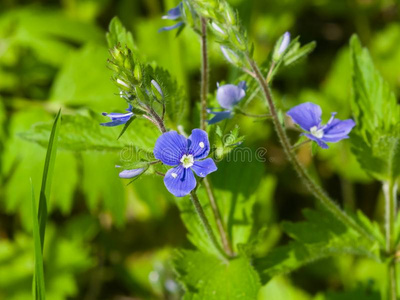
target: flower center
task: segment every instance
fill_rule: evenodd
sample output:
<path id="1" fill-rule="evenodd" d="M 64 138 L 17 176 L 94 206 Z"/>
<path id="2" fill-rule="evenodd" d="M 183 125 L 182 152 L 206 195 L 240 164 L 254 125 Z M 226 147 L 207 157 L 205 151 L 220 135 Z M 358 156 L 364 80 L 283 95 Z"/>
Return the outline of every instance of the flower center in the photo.
<path id="1" fill-rule="evenodd" d="M 188 168 L 192 166 L 193 166 L 194 162 L 194 160 L 193 155 L 185 155 L 187 154 L 183 155 L 180 161 L 182 164 L 184 168 Z"/>
<path id="2" fill-rule="evenodd" d="M 314 126 L 310 128 L 310 133 L 314 136 L 318 138 L 322 138 L 324 136 L 324 132 L 322 128 L 320 129 L 319 130 L 317 126 Z"/>

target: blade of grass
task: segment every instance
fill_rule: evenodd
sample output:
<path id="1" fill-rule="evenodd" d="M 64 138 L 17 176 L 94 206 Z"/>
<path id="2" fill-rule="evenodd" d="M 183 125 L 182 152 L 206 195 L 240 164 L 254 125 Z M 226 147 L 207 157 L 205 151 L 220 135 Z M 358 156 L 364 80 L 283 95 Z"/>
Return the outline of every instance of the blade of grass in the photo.
<path id="1" fill-rule="evenodd" d="M 45 160 L 39 202 L 39 209 L 37 212 L 33 185 L 31 182 L 32 190 L 32 211 L 33 227 L 34 249 L 35 265 L 33 279 L 33 299 L 44 300 L 45 298 L 45 283 L 43 265 L 43 250 L 45 235 L 45 230 L 47 218 L 47 200 L 50 196 L 52 177 L 54 169 L 57 149 L 59 128 L 61 123 L 61 109 L 55 118 L 50 136 Z"/>
<path id="2" fill-rule="evenodd" d="M 34 190 L 32 182 L 31 181 L 32 195 L 32 212 L 33 228 L 34 250 L 34 255 L 35 259 L 34 268 L 33 284 L 32 289 L 33 299 L 41 300 L 45 300 L 45 287 L 43 265 L 43 260 L 41 243 L 39 225 L 37 217 L 36 203 L 35 199 Z"/>
<path id="3" fill-rule="evenodd" d="M 38 215 L 41 245 L 42 252 L 45 238 L 45 230 L 47 218 L 47 200 L 49 199 L 50 195 L 52 176 L 54 169 L 56 155 L 57 149 L 59 128 L 61 123 L 61 108 L 55 118 L 49 140 L 46 156 L 43 173 L 41 189 L 40 194 Z"/>

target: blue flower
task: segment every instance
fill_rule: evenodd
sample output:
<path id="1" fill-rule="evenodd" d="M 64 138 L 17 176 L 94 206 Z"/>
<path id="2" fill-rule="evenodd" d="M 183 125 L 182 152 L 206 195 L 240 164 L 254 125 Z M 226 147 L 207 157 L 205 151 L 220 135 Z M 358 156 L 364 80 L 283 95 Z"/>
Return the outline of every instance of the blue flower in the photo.
<path id="1" fill-rule="evenodd" d="M 317 142 L 320 147 L 325 149 L 329 148 L 326 142 L 337 142 L 348 137 L 348 135 L 352 129 L 357 124 L 351 119 L 343 120 L 335 119 L 336 113 L 333 113 L 330 119 L 326 125 L 321 125 L 321 117 L 322 113 L 321 109 L 318 105 L 308 102 L 294 107 L 286 113 L 292 118 L 293 122 L 299 125 L 304 130 L 308 132 L 301 134 L 316 142 Z"/>
<path id="2" fill-rule="evenodd" d="M 163 164 L 170 166 L 174 166 L 174 168 L 169 169 L 164 178 L 164 183 L 169 192 L 178 197 L 182 197 L 188 195 L 196 186 L 196 180 L 193 172 L 200 177 L 206 177 L 208 174 L 218 170 L 212 158 L 206 158 L 210 151 L 210 146 L 207 133 L 199 129 L 194 129 L 188 139 L 174 131 L 170 131 L 162 135 L 157 139 L 154 150 L 154 154 L 155 158 L 161 160 Z"/>
<path id="3" fill-rule="evenodd" d="M 112 113 L 106 114 L 108 113 L 102 113 L 103 116 L 106 116 L 110 118 L 112 122 L 102 123 L 100 125 L 109 127 L 116 126 L 127 123 L 132 116 L 134 115 L 132 111 L 132 107 L 130 104 L 128 109 L 125 109 L 129 112 L 127 113 Z"/>
<path id="4" fill-rule="evenodd" d="M 167 13 L 167 15 L 162 16 L 162 19 L 176 20 L 182 16 L 182 7 L 183 5 L 181 1 L 175 8 L 170 9 Z M 185 23 L 181 21 L 175 24 L 175 25 L 163 27 L 158 30 L 158 32 L 167 31 L 169 31 L 179 27 L 183 25 Z"/>
<path id="5" fill-rule="evenodd" d="M 225 110 L 217 112 L 210 110 L 208 112 L 215 115 L 212 119 L 208 121 L 208 124 L 214 124 L 218 122 L 232 117 L 232 111 L 235 105 L 237 105 L 240 101 L 246 94 L 245 90 L 246 90 L 246 81 L 241 81 L 237 86 L 232 84 L 228 84 L 220 86 L 218 86 L 217 95 L 217 99 L 220 105 Z"/>

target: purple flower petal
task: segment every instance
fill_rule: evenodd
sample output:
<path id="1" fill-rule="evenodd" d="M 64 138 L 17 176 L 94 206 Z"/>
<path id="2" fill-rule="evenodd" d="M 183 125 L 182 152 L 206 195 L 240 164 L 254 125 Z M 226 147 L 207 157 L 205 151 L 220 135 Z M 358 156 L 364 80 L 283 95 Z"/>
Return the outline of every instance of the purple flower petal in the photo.
<path id="1" fill-rule="evenodd" d="M 192 170 L 188 168 L 187 169 L 180 165 L 179 166 L 171 169 L 167 172 L 164 178 L 164 183 L 168 191 L 172 194 L 177 197 L 182 197 L 188 195 L 196 186 L 196 180 Z"/>
<path id="2" fill-rule="evenodd" d="M 203 130 L 199 129 L 194 129 L 188 139 L 189 148 L 188 153 L 193 155 L 194 159 L 196 160 L 201 159 L 207 157 L 210 151 L 210 146 L 207 133 Z"/>
<path id="3" fill-rule="evenodd" d="M 128 113 L 112 113 L 106 114 L 108 113 L 102 113 L 103 115 L 108 117 L 112 120 L 110 121 L 112 122 L 102 123 L 99 125 L 111 127 L 112 126 L 117 126 L 123 124 L 124 124 L 129 121 L 129 120 L 133 115 L 132 111 Z"/>
<path id="4" fill-rule="evenodd" d="M 127 179 L 135 177 L 141 174 L 142 174 L 145 169 L 143 168 L 139 168 L 137 169 L 125 170 L 119 173 L 119 177 L 122 178 Z"/>
<path id="5" fill-rule="evenodd" d="M 344 121 L 337 119 L 333 119 L 331 123 L 324 128 L 324 135 L 321 139 L 326 142 L 337 142 L 343 139 L 348 138 L 348 135 L 352 129 L 356 124 L 355 123 L 352 119 L 342 120 Z"/>
<path id="6" fill-rule="evenodd" d="M 181 12 L 182 7 L 182 3 L 179 3 L 177 6 L 169 10 L 168 9 L 167 15 L 162 16 L 162 19 L 165 19 L 174 20 L 180 17 L 181 17 L 182 13 Z"/>
<path id="7" fill-rule="evenodd" d="M 227 85 L 220 86 L 218 87 L 217 94 L 217 99 L 221 107 L 225 108 L 226 109 L 232 109 L 234 105 L 235 105 L 246 95 L 245 90 L 241 87 L 231 84 L 225 84 Z M 239 86 L 243 86 L 242 82 Z"/>
<path id="8" fill-rule="evenodd" d="M 207 159 L 200 161 L 195 161 L 195 162 L 191 168 L 195 172 L 197 176 L 201 177 L 205 177 L 209 174 L 217 170 L 215 163 L 212 158 L 207 158 Z"/>
<path id="9" fill-rule="evenodd" d="M 310 139 L 316 142 L 317 142 L 317 143 L 320 147 L 324 149 L 328 149 L 329 147 L 325 142 L 311 134 L 306 133 L 302 134 L 306 136 Z"/>
<path id="10" fill-rule="evenodd" d="M 294 123 L 298 124 L 302 129 L 306 131 L 310 131 L 310 127 L 319 126 L 321 122 L 321 116 L 322 112 L 320 107 L 318 105 L 308 102 L 301 104 L 296 106 L 289 110 L 287 113 L 292 119 Z"/>
<path id="11" fill-rule="evenodd" d="M 179 134 L 175 131 L 169 131 L 169 132 L 162 134 L 157 140 L 153 151 L 155 158 L 161 160 L 165 164 L 171 166 L 175 166 L 180 164 L 180 160 L 184 154 L 186 154 L 188 146 L 187 143 L 187 139 L 183 136 Z"/>
<path id="12" fill-rule="evenodd" d="M 220 112 L 210 112 L 210 113 L 215 115 L 212 119 L 208 120 L 208 124 L 211 125 L 226 119 L 228 119 L 232 117 L 232 112 L 230 111 L 222 111 Z"/>
<path id="13" fill-rule="evenodd" d="M 165 31 L 169 31 L 177 28 L 183 25 L 184 24 L 183 22 L 179 22 L 175 24 L 175 25 L 163 27 L 158 30 L 159 33 Z"/>

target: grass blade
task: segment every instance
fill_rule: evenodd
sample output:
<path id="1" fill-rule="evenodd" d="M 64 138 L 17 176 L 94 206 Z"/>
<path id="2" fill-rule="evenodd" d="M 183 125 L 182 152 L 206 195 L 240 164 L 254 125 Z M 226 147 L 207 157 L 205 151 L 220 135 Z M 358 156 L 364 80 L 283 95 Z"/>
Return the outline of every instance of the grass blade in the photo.
<path id="1" fill-rule="evenodd" d="M 45 230 L 47 218 L 47 200 L 49 199 L 50 195 L 52 176 L 54 169 L 58 140 L 58 135 L 61 122 L 61 108 L 55 118 L 51 132 L 48 145 L 43 173 L 41 189 L 40 194 L 38 215 L 41 245 L 41 249 L 43 250 L 44 241 L 45 237 Z"/>
<path id="2" fill-rule="evenodd" d="M 41 241 L 40 236 L 39 225 L 37 215 L 36 204 L 33 185 L 31 181 L 32 193 L 32 213 L 33 227 L 34 249 L 34 253 L 35 261 L 34 265 L 33 288 L 33 299 L 41 300 L 45 300 L 45 287 L 43 265 L 43 261 Z"/>

